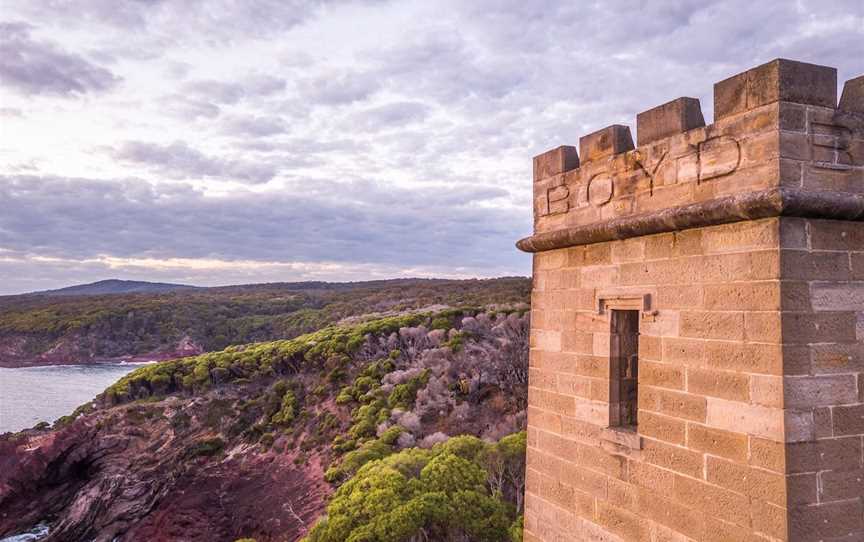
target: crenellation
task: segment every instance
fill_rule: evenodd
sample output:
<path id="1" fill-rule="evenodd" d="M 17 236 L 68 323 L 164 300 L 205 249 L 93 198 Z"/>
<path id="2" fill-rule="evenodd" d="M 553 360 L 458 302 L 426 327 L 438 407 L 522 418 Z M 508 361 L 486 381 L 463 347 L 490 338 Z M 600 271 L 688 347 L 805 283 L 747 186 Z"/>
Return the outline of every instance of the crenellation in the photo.
<path id="1" fill-rule="evenodd" d="M 675 134 L 683 133 L 696 128 L 704 127 L 705 123 L 699 100 L 695 98 L 682 97 L 638 114 L 637 119 L 637 140 L 640 147 Z"/>
<path id="2" fill-rule="evenodd" d="M 864 75 L 846 81 L 844 85 L 839 103 L 837 108 L 843 111 L 864 114 Z"/>
<path id="3" fill-rule="evenodd" d="M 632 150 L 634 147 L 632 137 L 628 126 L 620 125 L 615 124 L 579 138 L 579 152 L 583 162 L 591 162 L 623 153 Z"/>
<path id="4" fill-rule="evenodd" d="M 580 164 L 579 156 L 575 147 L 571 146 L 563 145 L 534 157 L 533 161 L 534 171 L 534 180 L 537 181 L 558 175 L 574 169 L 578 168 Z"/>
<path id="5" fill-rule="evenodd" d="M 526 540 L 587 540 L 804 541 L 826 539 L 864 540 L 864 497 L 860 482 L 864 461 L 864 115 L 854 111 L 860 78 L 848 82 L 836 108 L 836 72 L 831 68 L 778 59 L 717 84 L 721 115 L 704 127 L 696 100 L 681 97 L 637 116 L 638 147 L 633 147 L 627 126 L 615 125 L 580 139 L 580 150 L 551 150 L 552 164 L 535 177 L 535 231 L 517 246 L 535 254 L 529 406 L 529 482 L 526 497 Z M 612 321 L 615 311 L 633 311 L 639 337 L 625 337 Z M 582 158 L 574 168 L 564 168 L 563 152 Z M 620 385 L 635 381 L 636 397 Z M 626 414 L 632 399 L 635 415 Z"/>
<path id="6" fill-rule="evenodd" d="M 777 59 L 714 84 L 714 114 L 715 122 L 731 115 L 739 114 L 755 108 L 779 101 L 821 106 L 831 108 L 836 107 L 837 91 L 837 72 L 835 68 L 784 59 Z"/>

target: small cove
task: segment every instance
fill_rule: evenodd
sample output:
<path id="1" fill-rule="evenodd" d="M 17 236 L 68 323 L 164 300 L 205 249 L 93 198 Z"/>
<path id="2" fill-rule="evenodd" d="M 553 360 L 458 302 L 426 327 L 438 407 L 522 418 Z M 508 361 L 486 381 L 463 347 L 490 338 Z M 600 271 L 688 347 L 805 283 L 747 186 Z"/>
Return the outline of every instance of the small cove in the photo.
<path id="1" fill-rule="evenodd" d="M 104 364 L 70 365 L 17 368 L 0 368 L 0 433 L 13 432 L 32 427 L 42 421 L 51 423 L 60 417 L 72 413 L 75 408 L 89 401 L 123 376 L 145 364 L 141 363 Z"/>

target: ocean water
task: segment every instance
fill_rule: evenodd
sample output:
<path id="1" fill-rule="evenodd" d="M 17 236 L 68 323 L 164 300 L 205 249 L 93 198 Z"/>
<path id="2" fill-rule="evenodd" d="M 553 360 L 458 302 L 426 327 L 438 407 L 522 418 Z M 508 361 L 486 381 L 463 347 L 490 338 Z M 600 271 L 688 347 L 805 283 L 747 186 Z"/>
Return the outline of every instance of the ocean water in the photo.
<path id="1" fill-rule="evenodd" d="M 51 423 L 62 416 L 70 414 L 79 406 L 89 401 L 123 376 L 144 364 L 139 363 L 120 364 L 72 365 L 22 368 L 0 368 L 0 434 L 32 427 L 42 421 Z"/>

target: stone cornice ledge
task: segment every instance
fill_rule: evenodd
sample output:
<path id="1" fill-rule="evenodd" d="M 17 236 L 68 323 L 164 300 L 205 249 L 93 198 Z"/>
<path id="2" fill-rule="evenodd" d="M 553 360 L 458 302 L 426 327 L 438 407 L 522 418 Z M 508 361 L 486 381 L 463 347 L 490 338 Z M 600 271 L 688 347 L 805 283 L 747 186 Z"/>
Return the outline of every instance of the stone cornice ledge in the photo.
<path id="1" fill-rule="evenodd" d="M 776 188 L 770 190 L 744 193 L 638 215 L 627 216 L 607 221 L 536 234 L 518 241 L 515 246 L 526 252 L 537 252 L 694 228 L 780 216 L 860 221 L 864 219 L 864 196 L 842 192 L 809 191 L 787 188 Z"/>

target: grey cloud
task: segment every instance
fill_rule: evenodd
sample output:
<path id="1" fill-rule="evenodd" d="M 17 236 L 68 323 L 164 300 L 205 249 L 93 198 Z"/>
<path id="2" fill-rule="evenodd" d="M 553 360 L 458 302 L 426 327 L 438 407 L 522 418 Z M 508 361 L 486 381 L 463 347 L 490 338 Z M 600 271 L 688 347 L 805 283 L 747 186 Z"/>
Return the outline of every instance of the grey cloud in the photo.
<path id="1" fill-rule="evenodd" d="M 101 64 L 114 65 L 118 64 L 121 60 L 141 62 L 155 61 L 162 60 L 162 52 L 156 48 L 146 47 L 142 47 L 133 42 L 126 42 L 120 43 L 112 42 L 107 45 L 102 45 L 89 51 L 88 56 L 93 60 Z"/>
<path id="2" fill-rule="evenodd" d="M 414 209 L 425 205 L 436 206 L 443 210 L 447 208 L 463 211 L 476 208 L 478 204 L 490 202 L 507 196 L 508 192 L 502 188 L 468 183 L 461 185 L 431 185 L 418 189 L 390 188 L 365 178 L 348 178 L 337 184 L 330 182 L 318 182 L 310 183 L 308 179 L 296 179 L 292 193 L 300 196 L 323 200 L 330 200 L 335 188 L 338 192 L 341 205 L 357 204 L 365 206 L 372 202 L 381 207 L 393 209 L 392 213 L 401 208 Z M 494 209 L 493 213 L 500 212 Z"/>
<path id="3" fill-rule="evenodd" d="M 190 63 L 186 62 L 174 61 L 166 61 L 164 71 L 170 77 L 174 79 L 183 79 L 189 74 L 193 67 Z"/>
<path id="4" fill-rule="evenodd" d="M 779 56 L 799 58 L 837 66 L 843 72 L 854 60 L 849 47 L 833 49 L 827 44 L 859 42 L 864 38 L 864 4 L 852 1 L 798 2 L 794 7 L 784 2 L 754 2 L 739 0 L 721 2 L 685 1 L 632 2 L 624 0 L 596 3 L 543 2 L 522 3 L 524 7 L 490 0 L 470 3 L 466 19 L 477 25 L 473 29 L 482 39 L 483 48 L 513 60 L 511 70 L 521 70 L 531 75 L 530 86 L 539 101 L 568 100 L 572 102 L 599 99 L 628 114 L 680 95 L 700 95 L 710 107 L 711 85 L 715 80 Z M 838 25 L 847 17 L 855 18 L 857 30 L 839 30 Z M 812 26 L 821 30 L 816 32 L 805 31 Z"/>
<path id="5" fill-rule="evenodd" d="M 195 120 L 201 118 L 211 119 L 219 116 L 221 112 L 221 108 L 217 105 L 207 101 L 194 99 L 180 95 L 172 95 L 163 97 L 162 102 L 165 106 L 165 110 L 172 115 L 187 120 Z"/>
<path id="6" fill-rule="evenodd" d="M 101 255 L 123 257 L 248 259 L 266 261 L 326 261 L 387 264 L 405 267 L 448 263 L 457 266 L 521 269 L 527 259 L 511 243 L 528 224 L 529 215 L 515 219 L 507 211 L 483 207 L 476 203 L 499 197 L 506 191 L 479 187 L 455 188 L 437 187 L 418 190 L 397 189 L 369 181 L 338 183 L 321 179 L 307 179 L 310 190 L 261 194 L 244 192 L 225 197 L 207 196 L 184 185 L 156 185 L 138 180 L 114 181 L 28 176 L 0 176 L 0 197 L 8 211 L 0 215 L 0 247 L 18 252 L 37 253 L 43 256 L 81 259 Z"/>
<path id="7" fill-rule="evenodd" d="M 105 23 L 123 28 L 142 29 L 147 25 L 148 16 L 153 16 L 170 3 L 161 1 L 123 1 L 119 2 L 112 0 L 86 0 L 79 2 L 72 0 L 59 0 L 51 3 L 58 16 L 65 18 L 71 18 L 77 15 L 99 20 Z M 40 2 L 32 2 L 32 9 L 38 9 Z M 48 7 L 43 2 L 41 7 Z"/>
<path id="8" fill-rule="evenodd" d="M 22 93 L 67 96 L 106 91 L 116 85 L 120 79 L 106 69 L 92 63 L 83 57 L 63 50 L 53 43 L 35 40 L 32 36 L 33 25 L 20 23 L 0 23 L 0 81 Z"/>
<path id="9" fill-rule="evenodd" d="M 31 173 L 40 170 L 35 160 L 31 160 L 26 162 L 14 163 L 8 165 L 8 170 L 13 173 Z"/>
<path id="10" fill-rule="evenodd" d="M 306 168 L 311 167 L 324 171 L 332 171 L 328 166 L 333 158 L 339 156 L 360 156 L 371 151 L 371 145 L 356 138 L 347 139 L 321 140 L 296 137 L 287 137 L 282 136 L 275 138 L 264 138 L 260 137 L 240 139 L 234 142 L 234 146 L 249 151 L 260 153 L 270 162 L 277 163 L 285 169 L 285 179 L 300 178 L 302 184 L 307 184 L 309 180 L 290 170 L 302 167 Z"/>
<path id="11" fill-rule="evenodd" d="M 246 77 L 240 82 L 233 82 L 208 79 L 191 81 L 185 84 L 183 90 L 183 95 L 191 95 L 222 104 L 235 104 L 241 100 L 251 98 L 271 95 L 281 91 L 285 88 L 286 83 L 284 79 L 263 75 L 252 75 Z"/>
<path id="12" fill-rule="evenodd" d="M 428 96 L 449 104 L 476 96 L 486 99 L 499 99 L 519 88 L 521 84 L 527 80 L 526 67 L 501 54 L 498 49 L 490 54 L 482 54 L 453 26 L 443 25 L 444 28 L 431 28 L 403 43 L 386 49 L 371 52 L 369 57 L 377 63 L 375 78 L 386 81 L 388 87 L 419 96 Z"/>
<path id="13" fill-rule="evenodd" d="M 333 157 L 342 156 L 361 156 L 372 151 L 372 145 L 357 138 L 345 139 L 321 140 L 293 137 L 274 140 L 263 140 L 259 139 L 243 141 L 238 144 L 242 148 L 257 152 L 268 153 L 272 159 L 278 159 L 279 163 L 292 166 L 318 166 L 325 171 L 329 162 Z M 288 172 L 288 176 L 296 176 Z"/>
<path id="14" fill-rule="evenodd" d="M 286 81 L 281 78 L 265 75 L 254 75 L 247 78 L 244 84 L 247 95 L 258 96 L 264 96 L 269 95 L 283 91 L 286 85 Z"/>
<path id="15" fill-rule="evenodd" d="M 343 136 L 331 139 L 318 139 L 294 137 L 285 141 L 285 147 L 291 149 L 295 152 L 300 152 L 310 154 L 339 154 L 343 155 L 368 153 L 371 149 L 369 144 L 352 137 L 347 137 Z"/>
<path id="16" fill-rule="evenodd" d="M 247 151 L 251 151 L 263 153 L 271 153 L 280 150 L 283 146 L 282 144 L 273 141 L 260 139 L 244 139 L 238 142 L 234 145 L 238 148 Z"/>
<path id="17" fill-rule="evenodd" d="M 276 117 L 246 116 L 237 116 L 224 121 L 222 127 L 223 131 L 231 135 L 261 137 L 271 136 L 285 132 L 286 128 L 285 124 L 280 118 Z"/>
<path id="18" fill-rule="evenodd" d="M 416 102 L 394 102 L 358 111 L 349 115 L 348 123 L 356 128 L 375 131 L 385 129 L 404 126 L 424 120 L 430 112 L 430 107 L 422 103 Z"/>
<path id="19" fill-rule="evenodd" d="M 146 166 L 163 175 L 178 179 L 189 179 L 212 178 L 253 183 L 263 183 L 272 179 L 278 173 L 274 166 L 266 163 L 209 156 L 191 147 L 183 141 L 176 141 L 166 145 L 137 141 L 128 141 L 115 148 L 110 149 L 111 156 L 120 161 Z"/>
<path id="20" fill-rule="evenodd" d="M 330 73 L 320 76 L 304 79 L 298 82 L 299 92 L 302 98 L 317 104 L 332 105 L 349 104 L 367 99 L 380 88 L 381 84 L 378 74 L 360 71 L 343 73 Z"/>
<path id="21" fill-rule="evenodd" d="M 121 267 L 109 262 L 92 260 L 78 261 L 61 260 L 57 261 L 38 260 L 38 264 L 26 254 L 8 259 L 0 256 L 0 275 L 7 279 L 0 284 L 0 295 L 6 295 L 65 287 L 74 284 L 88 283 L 109 278 L 115 278 L 188 284 L 204 286 L 220 286 L 240 284 L 309 281 L 362 281 L 408 277 L 461 278 L 525 275 L 531 272 L 527 266 L 516 268 L 491 268 L 487 266 L 472 268 L 443 265 L 423 268 L 371 264 L 367 265 L 354 264 L 335 267 L 330 263 L 285 262 L 274 265 L 262 264 L 237 268 L 186 268 L 180 267 L 154 268 L 144 264 L 125 264 Z"/>
<path id="22" fill-rule="evenodd" d="M 782 3 L 739 0 L 728 2 L 679 1 L 578 3 L 555 1 L 482 0 L 450 4 L 451 11 L 420 33 L 407 31 L 405 39 L 392 46 L 368 52 L 360 65 L 371 64 L 376 79 L 382 81 L 382 91 L 437 106 L 455 125 L 433 125 L 428 122 L 417 131 L 429 141 L 405 146 L 413 137 L 413 131 L 389 142 L 393 155 L 421 152 L 416 160 L 447 160 L 450 156 L 493 152 L 502 159 L 513 155 L 530 156 L 558 144 L 575 143 L 579 136 L 612 123 L 634 124 L 636 113 L 682 95 L 700 97 L 706 118 L 710 120 L 713 103 L 712 83 L 735 73 L 779 56 L 838 66 L 842 79 L 861 71 L 853 52 L 864 42 L 864 3 L 850 1 L 800 2 L 793 8 Z M 501 172 L 510 179 L 529 178 L 528 159 L 524 169 Z"/>
<path id="23" fill-rule="evenodd" d="M 167 45 L 178 43 L 225 41 L 234 41 L 238 36 L 257 37 L 273 36 L 291 29 L 318 14 L 324 5 L 356 2 L 321 0 L 258 0 L 251 2 L 228 0 L 123 0 L 9 0 L 8 4 L 35 19 L 43 17 L 50 10 L 52 18 L 67 24 L 96 23 L 120 33 L 159 35 L 159 41 Z"/>
<path id="24" fill-rule="evenodd" d="M 186 84 L 184 88 L 184 93 L 189 93 L 200 96 L 205 96 L 219 103 L 232 104 L 238 102 L 244 95 L 244 90 L 242 85 L 238 83 L 232 83 L 213 80 L 198 80 Z"/>

